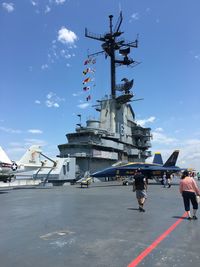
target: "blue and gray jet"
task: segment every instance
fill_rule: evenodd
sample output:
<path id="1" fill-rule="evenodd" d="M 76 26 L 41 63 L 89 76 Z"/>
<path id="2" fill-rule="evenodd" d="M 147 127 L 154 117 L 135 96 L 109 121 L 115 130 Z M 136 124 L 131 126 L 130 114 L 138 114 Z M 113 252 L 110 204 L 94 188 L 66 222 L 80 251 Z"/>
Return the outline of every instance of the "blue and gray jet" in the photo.
<path id="1" fill-rule="evenodd" d="M 152 163 L 132 162 L 119 166 L 116 166 L 104 169 L 105 170 L 95 172 L 90 176 L 99 178 L 104 177 L 132 176 L 134 175 L 136 170 L 140 169 L 141 172 L 150 179 L 156 176 L 158 177 L 162 177 L 165 172 L 172 173 L 174 173 L 181 172 L 183 169 L 175 165 L 179 154 L 179 150 L 175 150 L 163 165 L 162 157 L 160 153 L 156 153 L 154 157 L 154 159 Z"/>

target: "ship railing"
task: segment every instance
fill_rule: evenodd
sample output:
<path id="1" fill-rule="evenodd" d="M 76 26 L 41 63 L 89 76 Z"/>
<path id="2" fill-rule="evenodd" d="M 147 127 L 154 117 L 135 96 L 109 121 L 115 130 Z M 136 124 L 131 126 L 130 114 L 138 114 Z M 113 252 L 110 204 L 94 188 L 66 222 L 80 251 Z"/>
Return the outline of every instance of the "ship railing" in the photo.
<path id="1" fill-rule="evenodd" d="M 144 134 L 145 133 L 141 130 L 132 130 L 132 134 L 133 136 L 138 135 L 143 136 Z"/>
<path id="2" fill-rule="evenodd" d="M 150 138 L 151 137 L 150 133 L 144 130 L 136 130 L 132 129 L 132 135 L 135 136 L 139 135 L 140 136 L 149 137 Z"/>
<path id="3" fill-rule="evenodd" d="M 146 143 L 148 142 L 145 143 L 141 142 L 142 143 L 137 143 L 137 146 L 141 148 L 146 148 L 151 147 L 151 143 L 150 142 Z"/>

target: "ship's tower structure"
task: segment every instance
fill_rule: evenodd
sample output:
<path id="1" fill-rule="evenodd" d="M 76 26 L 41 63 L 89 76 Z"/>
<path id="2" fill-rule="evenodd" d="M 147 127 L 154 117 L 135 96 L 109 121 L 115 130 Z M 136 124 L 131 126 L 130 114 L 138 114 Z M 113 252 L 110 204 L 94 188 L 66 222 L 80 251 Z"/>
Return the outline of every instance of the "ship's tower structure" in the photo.
<path id="1" fill-rule="evenodd" d="M 102 34 L 94 34 L 85 29 L 85 37 L 93 39 L 102 42 L 102 51 L 88 55 L 89 58 L 99 54 L 103 53 L 110 58 L 110 75 L 111 79 L 110 90 L 111 94 L 109 98 L 98 100 L 96 110 L 100 112 L 100 116 L 99 120 L 89 120 L 84 128 L 81 123 L 76 129 L 76 133 L 71 133 L 67 134 L 68 143 L 59 145 L 60 157 L 70 156 L 76 158 L 79 166 L 82 171 L 88 171 L 93 172 L 109 166 L 114 163 L 118 162 L 137 161 L 143 162 L 152 154 L 148 150 L 151 146 L 150 140 L 151 136 L 150 131 L 152 129 L 142 127 L 135 122 L 135 115 L 130 103 L 135 95 L 130 91 L 134 84 L 134 80 L 122 76 L 120 84 L 116 84 L 116 66 L 134 66 L 139 63 L 135 61 L 129 56 L 132 48 L 138 48 L 138 40 L 127 42 L 120 36 L 124 33 L 120 29 L 123 19 L 121 12 L 115 27 L 113 27 L 113 16 L 109 15 L 109 32 Z"/>

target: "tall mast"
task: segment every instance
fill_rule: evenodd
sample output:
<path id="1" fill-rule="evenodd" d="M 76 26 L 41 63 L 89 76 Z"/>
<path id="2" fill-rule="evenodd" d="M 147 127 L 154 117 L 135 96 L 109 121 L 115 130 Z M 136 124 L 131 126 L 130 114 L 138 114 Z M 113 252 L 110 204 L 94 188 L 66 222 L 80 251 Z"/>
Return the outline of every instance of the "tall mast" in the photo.
<path id="1" fill-rule="evenodd" d="M 136 39 L 135 41 L 131 42 L 127 42 L 126 43 L 124 39 L 121 39 L 117 38 L 124 33 L 120 31 L 120 27 L 123 20 L 122 13 L 120 11 L 120 15 L 114 29 L 113 28 L 113 15 L 109 15 L 109 32 L 103 35 L 104 34 L 95 34 L 88 32 L 87 27 L 85 30 L 85 37 L 86 37 L 97 40 L 103 42 L 102 46 L 103 50 L 103 51 L 98 52 L 87 56 L 93 56 L 101 53 L 105 53 L 106 57 L 108 56 L 110 57 L 111 87 L 111 97 L 112 99 L 116 99 L 116 91 L 118 86 L 116 86 L 116 66 L 119 65 L 133 65 L 131 66 L 138 64 L 138 62 L 137 62 L 127 56 L 130 52 L 130 47 L 135 47 L 135 49 L 138 45 L 138 40 Z M 122 58 L 118 59 L 116 58 L 116 54 L 115 54 L 117 50 L 119 50 L 119 54 L 121 54 Z M 122 85 L 120 90 L 122 90 L 123 85 Z"/>
<path id="2" fill-rule="evenodd" d="M 116 96 L 116 78 L 115 61 L 115 51 L 114 47 L 115 43 L 115 39 L 113 38 L 112 31 L 112 25 L 113 27 L 112 23 L 113 15 L 111 15 L 109 16 L 110 20 L 110 38 L 111 36 L 110 41 L 110 57 L 111 61 L 110 59 L 111 75 L 111 97 L 114 99 Z"/>

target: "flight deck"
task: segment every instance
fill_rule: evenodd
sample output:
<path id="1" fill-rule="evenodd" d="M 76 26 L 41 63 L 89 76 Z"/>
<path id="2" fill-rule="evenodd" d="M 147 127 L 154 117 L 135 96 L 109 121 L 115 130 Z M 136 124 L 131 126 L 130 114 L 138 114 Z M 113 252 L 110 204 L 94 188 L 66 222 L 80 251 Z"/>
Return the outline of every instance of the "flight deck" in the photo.
<path id="1" fill-rule="evenodd" d="M 189 221 L 184 217 L 183 201 L 178 189 L 178 179 L 173 183 L 171 188 L 164 188 L 160 185 L 150 180 L 148 190 L 148 198 L 145 206 L 146 212 L 139 212 L 136 198 L 131 186 L 122 186 L 120 182 L 99 182 L 93 183 L 88 187 L 81 188 L 80 185 L 68 185 L 60 187 L 10 188 L 4 188 L 0 190 L 1 211 L 0 230 L 0 258 L 2 267 L 30 267 L 34 266 L 43 267 L 75 267 L 82 266 L 113 267 L 138 266 L 187 267 L 191 266 L 196 267 L 200 265 L 200 247 L 199 243 L 200 237 L 200 219 Z"/>

